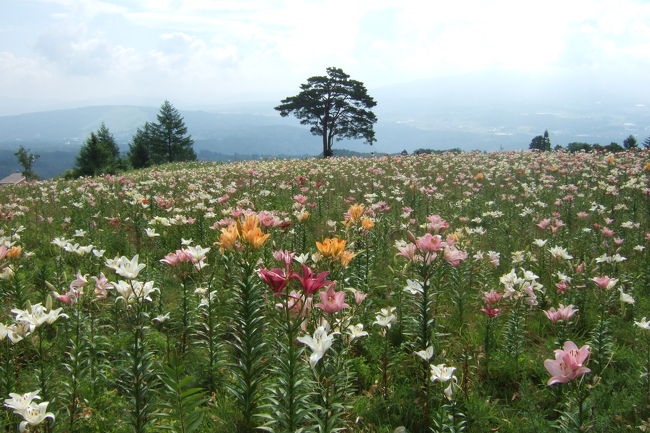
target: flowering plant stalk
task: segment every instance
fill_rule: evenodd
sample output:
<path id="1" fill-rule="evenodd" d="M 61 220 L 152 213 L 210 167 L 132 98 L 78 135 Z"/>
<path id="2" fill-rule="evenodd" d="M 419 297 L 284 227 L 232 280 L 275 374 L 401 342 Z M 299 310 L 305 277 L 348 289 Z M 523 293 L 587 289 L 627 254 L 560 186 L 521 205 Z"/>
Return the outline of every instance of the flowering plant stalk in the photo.
<path id="1" fill-rule="evenodd" d="M 317 385 L 318 395 L 316 404 L 311 407 L 317 409 L 313 414 L 315 419 L 318 432 L 327 433 L 333 433 L 345 430 L 345 422 L 344 418 L 345 412 L 350 406 L 345 403 L 352 391 L 352 378 L 350 372 L 349 361 L 346 360 L 345 349 L 341 348 L 331 350 L 331 355 L 325 358 L 322 363 L 317 364 L 312 370 L 314 374 L 314 378 Z"/>
<path id="2" fill-rule="evenodd" d="M 139 263 L 137 254 L 130 260 L 125 257 L 107 261 L 107 266 L 115 270 L 118 275 L 127 279 L 128 281 L 121 280 L 113 284 L 118 295 L 115 302 L 121 304 L 123 314 L 132 331 L 132 340 L 126 352 L 126 362 L 121 372 L 120 385 L 129 399 L 129 421 L 135 433 L 145 433 L 153 420 L 153 409 L 151 403 L 157 381 L 154 373 L 153 352 L 148 348 L 146 339 L 148 326 L 150 319 L 147 304 L 153 301 L 151 296 L 159 290 L 153 286 L 153 281 L 143 282 L 135 280 L 140 272 L 147 265 Z"/>
<path id="3" fill-rule="evenodd" d="M 303 347 L 297 346 L 298 335 L 309 311 L 311 298 L 303 291 L 290 291 L 289 280 L 293 279 L 295 274 L 291 267 L 294 254 L 286 251 L 280 251 L 273 254 L 276 258 L 284 263 L 284 269 L 264 270 L 259 271 L 261 278 L 270 286 L 274 294 L 273 300 L 278 300 L 276 312 L 274 319 L 277 335 L 275 347 L 275 361 L 272 370 L 272 375 L 275 379 L 265 408 L 266 412 L 261 415 L 267 420 L 262 429 L 273 432 L 296 431 L 305 426 L 309 421 L 309 399 L 313 393 L 309 389 L 310 382 L 305 365 L 301 362 Z"/>
<path id="4" fill-rule="evenodd" d="M 383 350 L 381 366 L 382 380 L 382 395 L 385 401 L 388 395 L 388 379 L 389 357 L 389 338 L 388 331 L 397 318 L 394 313 L 396 309 L 395 307 L 382 308 L 379 313 L 376 314 L 376 319 L 373 324 L 380 326 L 380 333 L 383 338 Z"/>
<path id="5" fill-rule="evenodd" d="M 88 352 L 82 335 L 82 325 L 84 318 L 81 309 L 81 303 L 77 302 L 73 307 L 71 322 L 73 328 L 71 337 L 68 343 L 68 349 L 66 353 L 69 361 L 64 364 L 64 368 L 68 371 L 68 379 L 65 384 L 68 416 L 68 431 L 73 432 L 77 432 L 77 427 L 75 423 L 78 415 L 81 396 L 79 390 L 80 382 L 83 378 L 85 371 L 82 364 L 84 355 Z"/>
<path id="6" fill-rule="evenodd" d="M 156 380 L 153 371 L 153 353 L 147 348 L 146 339 L 146 327 L 149 317 L 141 302 L 137 301 L 133 304 L 129 322 L 132 327 L 132 341 L 127 353 L 127 367 L 122 370 L 123 379 L 122 383 L 130 402 L 130 421 L 135 433 L 145 433 L 153 417 L 152 408 L 150 404 L 153 396 Z"/>
<path id="7" fill-rule="evenodd" d="M 233 294 L 235 299 L 231 321 L 232 325 L 231 332 L 233 339 L 231 344 L 232 350 L 232 358 L 231 367 L 234 377 L 234 381 L 230 386 L 230 390 L 236 399 L 241 412 L 241 417 L 238 422 L 238 432 L 244 433 L 253 432 L 256 427 L 261 404 L 261 388 L 262 382 L 267 373 L 267 369 L 265 361 L 267 349 L 264 332 L 266 320 L 264 312 L 263 294 L 260 287 L 252 265 L 246 260 L 229 262 L 226 272 L 241 272 L 236 280 Z"/>
<path id="8" fill-rule="evenodd" d="M 582 386 L 583 375 L 592 372 L 586 365 L 591 353 L 589 345 L 585 345 L 579 348 L 573 341 L 566 341 L 561 349 L 555 350 L 555 360 L 548 359 L 544 361 L 544 365 L 551 376 L 546 385 L 553 386 L 561 384 L 569 383 L 571 391 L 568 393 L 567 398 L 564 403 L 566 409 L 560 412 L 561 416 L 558 420 L 558 427 L 564 431 L 582 431 L 584 424 L 586 412 L 588 408 L 586 401 L 588 397 L 588 389 Z"/>
<path id="9" fill-rule="evenodd" d="M 198 319 L 196 335 L 199 346 L 203 347 L 207 353 L 208 363 L 207 361 L 208 392 L 215 392 L 217 385 L 217 380 L 215 374 L 220 362 L 220 355 L 223 349 L 221 330 L 221 323 L 217 319 L 218 310 L 220 303 L 217 297 L 217 292 L 212 290 L 212 276 L 205 288 L 197 289 L 201 297 L 198 308 Z"/>

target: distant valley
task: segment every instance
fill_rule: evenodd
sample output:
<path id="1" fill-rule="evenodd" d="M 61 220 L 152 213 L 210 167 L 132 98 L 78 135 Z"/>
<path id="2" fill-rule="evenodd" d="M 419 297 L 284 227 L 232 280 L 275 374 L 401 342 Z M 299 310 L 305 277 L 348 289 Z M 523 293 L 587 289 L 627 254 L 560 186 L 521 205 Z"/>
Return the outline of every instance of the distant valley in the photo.
<path id="1" fill-rule="evenodd" d="M 597 89 L 581 89 L 575 86 L 568 90 L 546 83 L 519 82 L 514 78 L 495 77 L 491 82 L 469 85 L 471 79 L 406 84 L 377 90 L 373 95 L 378 102 L 376 132 L 377 142 L 371 147 L 360 141 L 337 142 L 334 147 L 360 152 L 397 153 L 403 150 L 411 152 L 419 148 L 443 149 L 454 148 L 485 151 L 526 149 L 532 138 L 548 129 L 553 145 L 577 141 L 607 145 L 613 141 L 620 143 L 630 134 L 642 140 L 650 134 L 650 102 L 642 95 L 609 95 Z M 0 116 L 0 177 L 19 169 L 13 153 L 20 144 L 41 155 L 34 166 L 36 173 L 45 178 L 55 176 L 72 167 L 79 148 L 91 132 L 104 122 L 116 139 L 122 151 L 126 151 L 135 130 L 147 121 L 155 121 L 159 106 L 100 105 L 69 109 Z M 282 118 L 272 109 L 278 102 L 267 101 L 258 103 L 234 104 L 180 110 L 199 158 L 209 160 L 228 160 L 258 157 L 285 157 L 316 156 L 322 151 L 320 137 L 314 136 L 294 118 Z"/>

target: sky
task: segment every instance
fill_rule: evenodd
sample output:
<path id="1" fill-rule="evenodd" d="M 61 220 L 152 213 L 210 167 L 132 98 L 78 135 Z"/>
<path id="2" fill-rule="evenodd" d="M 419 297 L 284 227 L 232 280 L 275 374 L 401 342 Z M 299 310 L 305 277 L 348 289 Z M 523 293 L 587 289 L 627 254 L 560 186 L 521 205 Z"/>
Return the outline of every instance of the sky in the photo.
<path id="1" fill-rule="evenodd" d="M 323 75 L 328 66 L 339 67 L 372 90 L 401 83 L 470 74 L 474 77 L 501 71 L 537 75 L 569 73 L 587 77 L 594 75 L 613 77 L 611 87 L 615 90 L 620 77 L 647 77 L 650 70 L 650 0 L 491 0 L 400 0 L 0 0 L 0 115 L 46 108 L 106 103 L 159 105 L 166 98 L 182 109 L 247 101 L 276 100 L 295 94 L 310 75 Z M 647 89 L 647 79 L 637 83 Z"/>

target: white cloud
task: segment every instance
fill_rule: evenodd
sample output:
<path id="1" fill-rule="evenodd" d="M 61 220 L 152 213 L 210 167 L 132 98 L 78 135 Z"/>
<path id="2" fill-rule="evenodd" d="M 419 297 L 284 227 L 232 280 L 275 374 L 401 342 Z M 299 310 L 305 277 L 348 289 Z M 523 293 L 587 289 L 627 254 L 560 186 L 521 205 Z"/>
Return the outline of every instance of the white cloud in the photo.
<path id="1" fill-rule="evenodd" d="M 17 77 L 34 74 L 55 87 L 80 80 L 88 85 L 88 92 L 97 94 L 111 91 L 191 94 L 197 97 L 218 97 L 239 92 L 283 92 L 294 90 L 310 75 L 324 73 L 326 66 L 337 66 L 371 86 L 446 75 L 494 70 L 512 70 L 535 73 L 560 69 L 627 68 L 643 69 L 650 65 L 650 4 L 637 0 L 567 1 L 481 0 L 440 1 L 436 0 L 245 0 L 31 0 L 47 3 L 52 25 L 33 29 L 35 56 L 29 57 L 2 46 L 5 51 L 0 59 L 1 80 L 21 83 Z M 11 71 L 6 65 L 17 63 L 35 72 Z M 23 91 L 28 94 L 32 90 L 25 84 Z"/>

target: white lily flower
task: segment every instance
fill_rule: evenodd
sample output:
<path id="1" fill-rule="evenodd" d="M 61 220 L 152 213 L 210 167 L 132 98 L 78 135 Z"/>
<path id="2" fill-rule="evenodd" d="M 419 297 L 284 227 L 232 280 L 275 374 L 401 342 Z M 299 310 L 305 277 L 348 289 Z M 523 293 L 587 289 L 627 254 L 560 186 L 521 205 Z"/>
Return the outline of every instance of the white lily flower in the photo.
<path id="1" fill-rule="evenodd" d="M 32 404 L 23 412 L 19 413 L 25 420 L 19 424 L 20 432 L 22 433 L 28 425 L 35 426 L 39 425 L 45 421 L 45 419 L 50 418 L 54 421 L 55 417 L 53 413 L 49 412 L 46 412 L 49 402 L 43 402 L 36 405 Z"/>
<path id="2" fill-rule="evenodd" d="M 620 286 L 619 288 L 620 296 L 619 298 L 620 302 L 625 303 L 632 305 L 635 304 L 635 299 L 630 295 L 624 292 L 622 288 Z"/>
<path id="3" fill-rule="evenodd" d="M 6 325 L 2 323 L 0 323 L 0 341 L 3 341 L 8 335 L 10 331 L 10 328 Z"/>
<path id="4" fill-rule="evenodd" d="M 137 263 L 140 256 L 136 255 L 130 260 L 124 256 L 111 260 L 110 259 L 105 262 L 106 266 L 114 269 L 117 274 L 128 279 L 135 279 L 139 273 L 146 265 Z"/>
<path id="5" fill-rule="evenodd" d="M 326 351 L 330 348 L 333 342 L 335 333 L 328 334 L 325 326 L 319 326 L 314 332 L 312 337 L 308 335 L 296 338 L 298 341 L 309 346 L 312 351 L 309 360 L 312 369 L 324 355 Z"/>
<path id="6" fill-rule="evenodd" d="M 309 255 L 308 253 L 304 253 L 299 255 L 294 256 L 294 260 L 299 263 L 301 264 L 305 264 L 309 259 Z"/>
<path id="7" fill-rule="evenodd" d="M 553 257 L 557 259 L 569 260 L 573 258 L 564 247 L 555 246 L 553 247 L 552 247 L 548 250 Z"/>
<path id="8" fill-rule="evenodd" d="M 418 281 L 411 280 L 407 280 L 407 284 L 405 288 L 404 287 L 404 291 L 409 293 L 413 295 L 416 295 L 420 293 L 423 293 L 423 288 L 422 284 Z"/>
<path id="9" fill-rule="evenodd" d="M 17 343 L 22 340 L 27 336 L 32 333 L 35 328 L 31 322 L 23 320 L 20 320 L 13 324 L 7 327 L 8 331 L 7 336 L 13 344 Z"/>
<path id="10" fill-rule="evenodd" d="M 647 320 L 646 317 L 644 317 L 639 321 L 638 322 L 636 321 L 634 322 L 635 324 L 636 325 L 643 329 L 648 330 L 650 331 L 650 320 Z"/>
<path id="11" fill-rule="evenodd" d="M 456 378 L 453 374 L 456 368 L 454 367 L 448 367 L 444 364 L 434 365 L 430 365 L 431 371 L 431 381 L 436 382 L 434 381 L 446 382 Z"/>
<path id="12" fill-rule="evenodd" d="M 447 388 L 443 391 L 445 396 L 448 400 L 451 400 L 453 395 L 453 387 L 456 386 L 455 382 L 453 381 L 451 382 L 450 382 Z"/>
<path id="13" fill-rule="evenodd" d="M 167 314 L 156 316 L 156 317 L 152 319 L 152 322 L 161 324 L 170 319 L 170 312 L 165 313 Z"/>
<path id="14" fill-rule="evenodd" d="M 145 230 L 145 234 L 150 238 L 157 237 L 161 236 L 155 230 L 155 229 L 150 228 L 146 228 Z"/>
<path id="15" fill-rule="evenodd" d="M 121 280 L 116 283 L 113 283 L 115 290 L 121 295 L 115 300 L 122 299 L 129 303 L 132 303 L 136 301 L 145 301 L 152 302 L 151 294 L 155 292 L 160 292 L 158 288 L 153 287 L 154 282 L 150 281 L 145 283 L 138 281 L 132 281 L 129 283 Z"/>
<path id="16" fill-rule="evenodd" d="M 416 355 L 420 357 L 424 360 L 428 362 L 433 356 L 433 346 L 429 345 L 425 350 L 421 350 L 417 352 L 415 352 Z"/>
<path id="17" fill-rule="evenodd" d="M 50 243 L 63 249 L 66 247 L 66 246 L 70 241 L 64 238 L 55 237 Z"/>
<path id="18" fill-rule="evenodd" d="M 210 251 L 210 248 L 203 248 L 199 245 L 195 246 L 189 246 L 186 250 L 192 257 L 195 261 L 200 261 L 204 259 L 206 254 Z"/>
<path id="19" fill-rule="evenodd" d="M 38 303 L 31 306 L 30 310 L 13 309 L 10 311 L 16 315 L 15 322 L 24 321 L 30 323 L 34 329 L 46 323 L 51 325 L 60 317 L 68 318 L 66 314 L 61 314 L 62 308 L 48 311 L 42 304 Z"/>
<path id="20" fill-rule="evenodd" d="M 13 410 L 17 413 L 20 413 L 24 411 L 31 405 L 33 400 L 40 400 L 40 396 L 38 396 L 39 390 L 38 390 L 24 394 L 10 393 L 9 396 L 11 398 L 4 400 L 5 406 Z"/>
<path id="21" fill-rule="evenodd" d="M 390 307 L 386 308 L 382 308 L 379 313 L 376 314 L 376 320 L 372 323 L 384 327 L 390 328 L 393 322 L 395 322 L 397 318 L 395 314 L 393 314 L 396 309 L 395 307 Z"/>
<path id="22" fill-rule="evenodd" d="M 348 336 L 349 334 L 351 340 L 365 336 L 368 336 L 368 332 L 364 331 L 364 327 L 362 323 L 358 323 L 360 324 L 352 325 L 348 326 L 347 328 Z"/>

